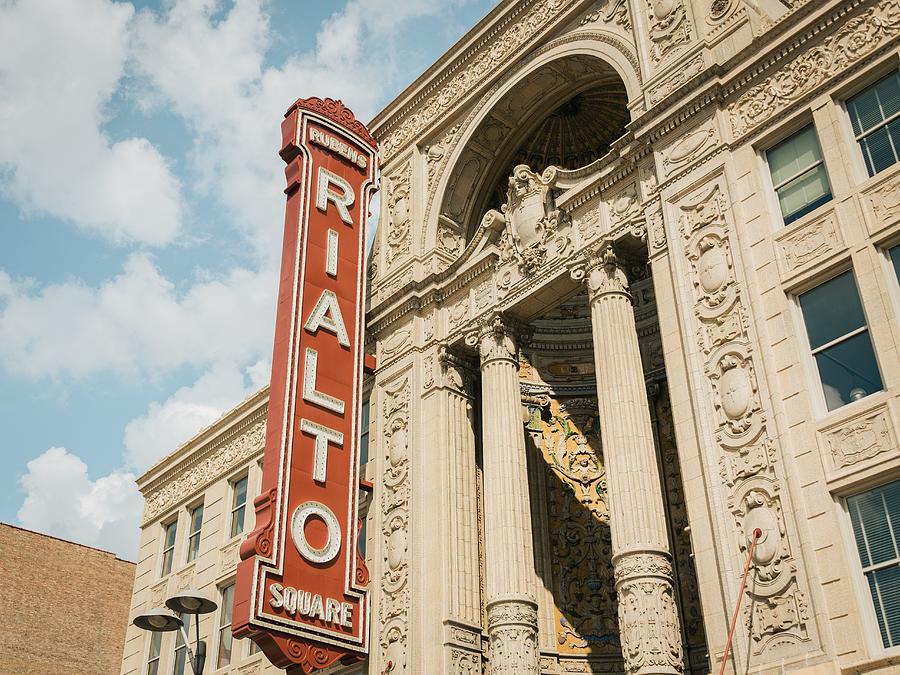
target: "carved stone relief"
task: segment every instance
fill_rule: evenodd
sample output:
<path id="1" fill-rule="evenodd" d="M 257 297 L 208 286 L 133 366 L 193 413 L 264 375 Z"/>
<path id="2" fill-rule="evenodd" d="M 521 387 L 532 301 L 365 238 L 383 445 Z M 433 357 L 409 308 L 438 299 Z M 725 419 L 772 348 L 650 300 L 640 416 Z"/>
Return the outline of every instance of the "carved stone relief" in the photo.
<path id="1" fill-rule="evenodd" d="M 411 179 L 412 169 L 411 162 L 407 161 L 400 170 L 385 180 L 387 187 L 387 214 L 388 226 L 386 238 L 387 248 L 387 261 L 388 267 L 392 267 L 398 258 L 410 253 L 411 193 Z"/>
<path id="2" fill-rule="evenodd" d="M 870 233 L 874 234 L 897 222 L 900 218 L 900 171 L 894 171 L 893 175 L 866 190 L 862 199 L 867 211 L 869 211 L 868 226 Z"/>
<path id="3" fill-rule="evenodd" d="M 778 113 L 807 94 L 817 90 L 822 83 L 840 73 L 847 72 L 850 67 L 900 33 L 900 0 L 882 0 L 878 4 L 856 17 L 843 22 L 835 33 L 825 39 L 822 44 L 815 46 L 791 60 L 763 82 L 749 90 L 728 106 L 733 136 L 738 137 L 768 120 L 778 119 Z"/>
<path id="4" fill-rule="evenodd" d="M 843 242 L 835 218 L 835 213 L 832 211 L 804 225 L 798 229 L 793 229 L 778 237 L 778 242 L 781 252 L 783 273 L 794 273 L 811 264 L 815 264 L 822 261 L 828 256 L 843 248 Z"/>
<path id="5" fill-rule="evenodd" d="M 598 9 L 588 12 L 580 22 L 581 26 L 601 23 L 617 25 L 626 31 L 631 31 L 631 22 L 629 17 L 627 0 L 605 0 Z"/>
<path id="6" fill-rule="evenodd" d="M 897 445 L 892 433 L 887 409 L 881 408 L 851 420 L 836 428 L 826 431 L 824 435 L 834 463 L 837 468 L 844 468 L 896 449 Z"/>
<path id="7" fill-rule="evenodd" d="M 187 470 L 179 477 L 166 483 L 159 491 L 149 493 L 145 497 L 144 523 L 148 522 L 166 510 L 172 507 L 247 460 L 263 450 L 265 437 L 265 422 L 264 418 L 248 427 L 237 436 L 220 447 L 199 464 Z"/>
<path id="8" fill-rule="evenodd" d="M 381 580 L 380 609 L 380 624 L 377 628 L 383 663 L 393 662 L 393 673 L 408 674 L 407 661 L 410 599 L 408 550 L 410 482 L 409 473 L 409 422 L 410 390 L 408 377 L 384 387 L 383 391 L 384 449 L 381 500 L 381 509 L 383 544 L 383 570 Z"/>
<path id="9" fill-rule="evenodd" d="M 666 176 L 670 176 L 691 163 L 719 144 L 719 139 L 717 134 L 714 120 L 709 120 L 698 127 L 679 136 L 677 140 L 661 152 L 663 170 Z"/>
<path id="10" fill-rule="evenodd" d="M 654 62 L 659 62 L 677 52 L 693 38 L 693 31 L 685 4 L 682 0 L 646 0 L 648 15 L 650 47 L 650 55 Z"/>
<path id="11" fill-rule="evenodd" d="M 661 79 L 655 84 L 648 89 L 648 96 L 650 104 L 654 105 L 704 70 L 705 66 L 704 58 L 702 54 L 698 54 L 677 68 L 672 74 Z"/>
<path id="12" fill-rule="evenodd" d="M 764 532 L 756 547 L 748 591 L 750 600 L 745 609 L 745 624 L 750 636 L 751 662 L 761 663 L 778 658 L 779 648 L 796 649 L 796 645 L 810 640 L 810 627 L 802 581 L 790 545 L 787 522 L 790 516 L 782 509 L 781 478 L 778 468 L 778 451 L 770 434 L 761 401 L 744 302 L 739 291 L 731 254 L 729 205 L 723 178 L 718 178 L 684 198 L 678 206 L 678 224 L 687 257 L 691 265 L 695 319 L 701 352 L 705 357 L 704 369 L 714 404 L 715 439 L 719 446 L 719 465 L 737 535 L 736 560 L 746 555 L 755 527 Z"/>
<path id="13" fill-rule="evenodd" d="M 500 250 L 500 264 L 515 263 L 523 276 L 532 276 L 548 259 L 561 257 L 570 247 L 569 218 L 565 212 L 556 208 L 552 192 L 557 176 L 556 167 L 549 167 L 540 176 L 524 165 L 518 165 L 510 178 L 506 202 L 499 211 L 491 210 L 484 216 L 482 227 L 492 229 L 502 228 L 499 244 Z"/>
<path id="14" fill-rule="evenodd" d="M 478 84 L 498 71 L 506 60 L 516 57 L 521 47 L 546 29 L 549 24 L 572 4 L 574 0 L 539 0 L 517 21 L 511 22 L 491 41 L 490 47 L 476 58 L 472 59 L 416 107 L 414 112 L 408 111 L 405 117 L 396 121 L 396 126 L 382 142 L 381 150 L 385 163 L 413 138 L 438 119 L 442 117 L 462 99 L 475 89 Z"/>

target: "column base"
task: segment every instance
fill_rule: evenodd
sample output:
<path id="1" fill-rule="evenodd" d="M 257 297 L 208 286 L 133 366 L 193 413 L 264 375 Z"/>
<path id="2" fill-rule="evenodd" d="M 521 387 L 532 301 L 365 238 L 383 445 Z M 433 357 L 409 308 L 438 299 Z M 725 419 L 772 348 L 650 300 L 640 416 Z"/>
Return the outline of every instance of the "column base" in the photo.
<path id="1" fill-rule="evenodd" d="M 505 598 L 489 602 L 487 607 L 488 633 L 490 639 L 489 660 L 489 672 L 493 675 L 539 675 L 539 662 L 537 624 L 537 605 L 533 600 L 521 598 Z"/>
<path id="2" fill-rule="evenodd" d="M 672 567 L 668 552 L 642 550 L 618 553 L 613 558 L 617 594 L 620 637 L 626 671 L 630 675 L 680 675 L 684 671 L 682 643 L 678 615 L 674 599 Z"/>

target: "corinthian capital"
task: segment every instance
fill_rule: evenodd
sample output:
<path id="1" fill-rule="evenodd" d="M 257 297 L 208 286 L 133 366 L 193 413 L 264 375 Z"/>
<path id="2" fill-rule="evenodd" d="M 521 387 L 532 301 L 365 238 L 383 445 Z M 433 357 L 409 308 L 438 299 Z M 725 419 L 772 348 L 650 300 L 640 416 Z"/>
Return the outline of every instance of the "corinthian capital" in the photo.
<path id="1" fill-rule="evenodd" d="M 467 336 L 466 341 L 470 346 L 478 346 L 482 366 L 496 359 L 502 359 L 517 362 L 518 345 L 524 333 L 523 326 L 514 320 L 498 312 L 481 320 L 477 329 Z"/>
<path id="2" fill-rule="evenodd" d="M 606 243 L 600 250 L 585 261 L 573 266 L 570 270 L 570 275 L 573 280 L 586 282 L 591 300 L 595 300 L 606 294 L 622 294 L 630 297 L 628 279 L 625 270 L 625 264 L 616 253 L 612 243 Z"/>

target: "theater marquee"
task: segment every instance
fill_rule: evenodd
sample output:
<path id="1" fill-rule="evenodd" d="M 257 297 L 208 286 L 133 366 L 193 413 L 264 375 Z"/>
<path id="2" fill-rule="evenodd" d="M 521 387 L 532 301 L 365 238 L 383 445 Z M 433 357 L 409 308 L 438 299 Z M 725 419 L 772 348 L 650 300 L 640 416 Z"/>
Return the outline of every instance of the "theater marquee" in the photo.
<path id="1" fill-rule="evenodd" d="M 255 501 L 256 527 L 241 547 L 233 616 L 234 636 L 252 638 L 275 665 L 294 673 L 308 673 L 340 661 L 347 662 L 364 657 L 368 648 L 367 568 L 358 552 L 359 432 L 361 379 L 363 366 L 363 325 L 365 224 L 369 202 L 375 188 L 377 145 L 364 126 L 338 100 L 311 98 L 298 100 L 289 110 L 282 125 L 282 157 L 286 163 L 287 200 L 261 495 Z"/>

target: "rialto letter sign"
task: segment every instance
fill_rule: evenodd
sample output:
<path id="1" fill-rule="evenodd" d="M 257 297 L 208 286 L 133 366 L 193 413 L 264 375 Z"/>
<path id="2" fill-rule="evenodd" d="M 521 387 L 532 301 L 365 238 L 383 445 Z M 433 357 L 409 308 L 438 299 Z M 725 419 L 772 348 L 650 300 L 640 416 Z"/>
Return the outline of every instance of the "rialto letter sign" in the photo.
<path id="1" fill-rule="evenodd" d="M 358 551 L 359 437 L 361 382 L 363 370 L 363 326 L 365 221 L 375 185 L 377 146 L 367 130 L 339 100 L 299 99 L 289 110 L 282 125 L 282 157 L 286 163 L 287 200 L 261 493 L 255 501 L 256 527 L 241 547 L 233 613 L 233 635 L 253 639 L 275 665 L 294 673 L 309 673 L 340 661 L 347 663 L 364 657 L 368 650 L 369 618 L 367 595 L 368 572 Z"/>

